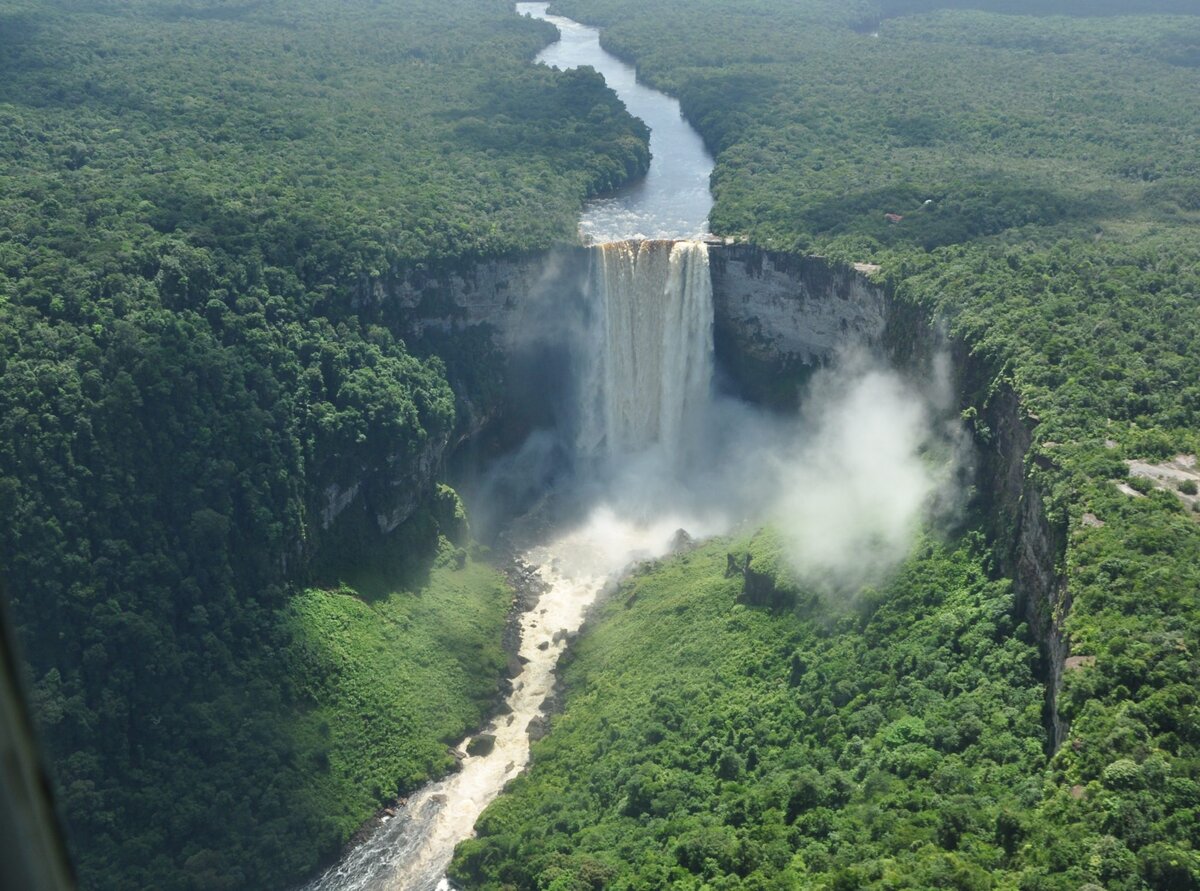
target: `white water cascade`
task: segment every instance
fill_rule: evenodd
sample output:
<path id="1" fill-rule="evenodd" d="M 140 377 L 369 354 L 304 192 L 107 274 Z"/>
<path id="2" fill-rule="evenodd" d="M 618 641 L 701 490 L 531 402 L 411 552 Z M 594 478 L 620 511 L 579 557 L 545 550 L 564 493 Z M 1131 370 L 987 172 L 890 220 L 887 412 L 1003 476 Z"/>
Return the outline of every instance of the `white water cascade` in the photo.
<path id="1" fill-rule="evenodd" d="M 582 380 L 580 432 L 577 445 L 582 454 L 620 458 L 657 446 L 670 458 L 684 457 L 710 395 L 713 369 L 712 293 L 707 246 L 701 241 L 615 241 L 594 246 L 591 283 L 594 314 Z"/>
<path id="2" fill-rule="evenodd" d="M 419 790 L 377 834 L 307 887 L 306 891 L 440 891 L 450 887 L 444 876 L 456 844 L 470 835 L 481 812 L 528 763 L 530 751 L 529 726 L 537 719 L 552 688 L 556 663 L 600 592 L 631 563 L 667 554 L 680 527 L 704 536 L 717 530 L 707 521 L 671 507 L 670 498 L 653 484 L 682 470 L 701 426 L 711 394 L 713 372 L 712 295 L 707 246 L 702 241 L 617 241 L 592 247 L 590 320 L 581 345 L 580 422 L 576 445 L 583 457 L 607 460 L 613 473 L 608 486 L 632 494 L 621 507 L 600 501 L 582 522 L 522 554 L 545 587 L 535 607 L 521 618 L 520 658 L 524 665 L 502 712 L 485 729 L 495 740 L 487 754 L 461 755 L 461 771 Z M 637 467 L 632 481 L 621 474 Z M 458 746 L 465 752 L 469 737 Z"/>

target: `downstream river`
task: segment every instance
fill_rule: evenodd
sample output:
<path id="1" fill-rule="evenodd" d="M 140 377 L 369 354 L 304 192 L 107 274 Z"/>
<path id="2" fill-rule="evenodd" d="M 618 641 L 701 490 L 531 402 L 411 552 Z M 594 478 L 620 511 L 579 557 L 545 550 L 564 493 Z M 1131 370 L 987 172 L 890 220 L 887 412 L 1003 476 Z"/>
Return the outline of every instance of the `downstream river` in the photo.
<path id="1" fill-rule="evenodd" d="M 524 666 L 502 713 L 484 731 L 496 738 L 491 753 L 462 757 L 461 770 L 418 791 L 371 837 L 311 884 L 304 891 L 432 891 L 450 888 L 445 873 L 457 843 L 469 837 L 481 812 L 527 764 L 529 757 L 529 725 L 537 721 L 554 682 L 554 670 L 570 636 L 580 628 L 586 611 L 604 588 L 634 562 L 666 554 L 679 528 L 704 534 L 704 525 L 691 518 L 664 515 L 660 505 L 628 505 L 621 509 L 598 503 L 582 523 L 525 552 L 521 557 L 536 573 L 543 590 L 534 607 L 522 617 L 520 652 Z M 706 233 L 711 201 L 708 185 L 713 163 L 698 135 L 681 116 L 677 101 L 637 83 L 634 70 L 599 47 L 599 31 L 547 13 L 548 3 L 518 3 L 516 12 L 552 22 L 562 36 L 535 60 L 564 69 L 588 64 L 600 72 L 632 112 L 650 126 L 652 159 L 648 176 L 613 196 L 590 202 L 581 218 L 581 235 L 595 243 L 647 238 L 692 240 Z M 711 352 L 711 336 L 699 346 Z M 457 748 L 465 754 L 469 738 Z"/>

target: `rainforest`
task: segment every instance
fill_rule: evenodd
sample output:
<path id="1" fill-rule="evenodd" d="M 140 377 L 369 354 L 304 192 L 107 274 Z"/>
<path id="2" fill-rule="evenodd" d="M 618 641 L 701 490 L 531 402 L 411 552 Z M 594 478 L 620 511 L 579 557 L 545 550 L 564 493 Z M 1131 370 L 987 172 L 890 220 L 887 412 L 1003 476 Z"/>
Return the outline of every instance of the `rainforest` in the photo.
<path id="1" fill-rule="evenodd" d="M 73 877 L 57 889 L 410 889 L 973 889 L 1071 891 L 1200 889 L 1200 11 L 1191 0 L 554 0 L 5 0 L 0 8 L 0 613 Z"/>

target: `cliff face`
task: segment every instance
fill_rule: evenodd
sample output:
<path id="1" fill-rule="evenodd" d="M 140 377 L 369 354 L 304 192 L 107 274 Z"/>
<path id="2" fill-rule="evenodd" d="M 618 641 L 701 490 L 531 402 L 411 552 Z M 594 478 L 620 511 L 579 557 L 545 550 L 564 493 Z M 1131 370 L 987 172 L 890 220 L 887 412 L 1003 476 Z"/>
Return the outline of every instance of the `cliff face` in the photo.
<path id="1" fill-rule="evenodd" d="M 432 495 L 434 481 L 457 446 L 478 437 L 485 428 L 508 424 L 524 430 L 541 399 L 537 392 L 527 394 L 521 406 L 508 394 L 521 389 L 512 379 L 532 375 L 527 366 L 547 364 L 541 360 L 552 345 L 562 350 L 573 313 L 579 312 L 587 282 L 588 256 L 586 249 L 565 248 L 539 254 L 424 267 L 395 269 L 384 277 L 361 283 L 353 307 L 362 318 L 384 325 L 404 338 L 414 353 L 441 355 L 456 396 L 457 424 L 452 434 L 431 439 L 417 456 L 390 453 L 373 466 L 341 467 L 336 478 L 321 480 L 318 499 L 313 506 L 309 546 L 316 554 L 319 573 L 339 561 L 335 550 L 347 550 L 349 539 L 356 538 L 355 553 L 386 546 L 388 537 L 416 515 Z"/>
<path id="2" fill-rule="evenodd" d="M 1071 603 L 1066 577 L 1062 570 L 1068 531 L 1049 521 L 1042 494 L 1027 473 L 1029 451 L 1037 421 L 1026 414 L 1013 390 L 1004 384 L 991 399 L 984 415 L 992 436 L 980 484 L 987 487 L 993 538 L 1002 573 L 1013 580 L 1014 590 L 1041 650 L 1046 691 L 1045 723 L 1050 734 L 1052 749 L 1056 751 L 1066 737 L 1067 726 L 1058 715 L 1057 701 L 1070 644 L 1061 627 Z"/>
<path id="3" fill-rule="evenodd" d="M 537 337 L 561 305 L 577 298 L 586 286 L 589 258 L 586 248 L 560 248 L 548 252 L 435 267 L 397 269 L 385 278 L 364 284 L 359 292 L 358 309 L 381 318 L 388 325 L 413 340 L 449 335 L 475 329 L 486 330 L 491 342 L 507 354 L 520 350 L 532 337 Z"/>
<path id="4" fill-rule="evenodd" d="M 779 407 L 793 407 L 797 388 L 812 370 L 829 362 L 838 350 L 853 344 L 875 350 L 879 348 L 887 322 L 887 302 L 883 289 L 851 269 L 832 266 L 826 260 L 765 251 L 750 245 L 711 246 L 710 252 L 714 302 L 714 337 L 719 361 L 746 396 Z"/>

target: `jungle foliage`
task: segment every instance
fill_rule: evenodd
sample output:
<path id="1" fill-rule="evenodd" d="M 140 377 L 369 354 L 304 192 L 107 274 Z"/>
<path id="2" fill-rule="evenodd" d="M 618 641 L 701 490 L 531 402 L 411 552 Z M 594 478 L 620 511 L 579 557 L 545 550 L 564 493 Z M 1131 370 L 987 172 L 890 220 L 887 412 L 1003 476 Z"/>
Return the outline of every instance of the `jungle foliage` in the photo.
<path id="1" fill-rule="evenodd" d="M 728 552 L 761 567 L 782 566 L 775 536 L 766 531 L 749 540 L 709 542 L 699 550 L 641 569 L 611 598 L 582 639 L 566 673 L 567 709 L 535 751 L 535 767 L 490 808 L 478 825 L 478 837 L 459 846 L 453 871 L 471 888 L 859 888 L 877 879 L 889 888 L 990 887 L 988 875 L 1009 869 L 1030 847 L 1028 811 L 1043 796 L 1041 771 L 1045 763 L 1041 686 L 1034 675 L 1038 656 L 1026 627 L 1017 624 L 1011 585 L 987 577 L 985 543 L 972 536 L 951 547 L 925 540 L 891 583 L 833 611 L 774 568 L 771 581 L 799 606 L 774 612 L 741 604 L 743 577 L 726 572 Z"/>
<path id="2" fill-rule="evenodd" d="M 591 72 L 559 74 L 527 64 L 552 33 L 497 0 L 218 2 L 214 0 L 12 0 L 0 10 L 0 584 L 14 608 L 84 887 L 261 888 L 287 885 L 330 854 L 378 803 L 447 766 L 443 746 L 480 718 L 501 665 L 502 583 L 453 546 L 454 498 L 419 476 L 453 436 L 464 387 L 451 371 L 463 358 L 405 342 L 357 298 L 389 270 L 528 251 L 573 236 L 580 201 L 646 169 L 646 135 Z M 1072 654 L 1086 658 L 1066 676 L 1057 707 L 1071 729 L 1058 752 L 1048 752 L 1037 638 L 996 567 L 1006 540 L 925 541 L 893 582 L 839 607 L 795 591 L 795 611 L 745 607 L 722 570 L 725 548 L 773 554 L 772 537 L 710 546 L 638 576 L 603 612 L 567 674 L 566 707 L 527 775 L 486 814 L 455 869 L 481 885 L 563 889 L 613 887 L 1184 889 L 1199 887 L 1200 527 L 1170 491 L 1118 491 L 1127 458 L 1159 459 L 1200 447 L 1200 377 L 1197 364 L 1200 191 L 1200 22 L 1191 3 L 992 0 L 661 0 L 560 0 L 561 12 L 605 26 L 605 42 L 681 103 L 716 155 L 714 229 L 768 246 L 878 264 L 892 293 L 937 315 L 988 372 L 966 413 L 986 449 L 990 400 L 1012 388 L 1037 422 L 1027 471 L 1064 540 Z M 333 584 L 358 526 L 322 528 L 331 485 L 377 490 L 398 470 L 428 496 L 389 541 L 383 579 L 357 566 L 366 597 L 306 586 L 314 566 Z M 463 380 L 496 383 L 488 369 L 471 366 Z"/>
<path id="3" fill-rule="evenodd" d="M 442 265 L 573 241 L 581 201 L 646 169 L 647 136 L 594 72 L 557 73 L 528 63 L 554 29 L 514 15 L 508 4 L 475 0 L 232 2 L 201 0 L 16 0 L 0 6 L 0 516 L 0 587 L 11 602 L 82 883 L 87 888 L 269 888 L 287 884 L 333 853 L 375 806 L 448 763 L 436 748 L 470 729 L 494 684 L 503 610 L 494 609 L 495 584 L 476 572 L 448 615 L 428 577 L 441 532 L 431 478 L 458 416 L 445 362 L 357 307 L 377 277 L 419 264 Z M 371 565 L 346 565 L 350 556 L 398 570 L 370 585 L 375 596 L 404 585 L 416 603 L 370 606 L 395 613 L 410 652 L 376 662 L 314 647 L 334 615 L 297 586 L 371 576 Z M 358 485 L 365 498 L 412 497 L 407 523 L 383 541 L 368 510 L 346 511 L 373 530 L 375 548 L 343 548 L 354 527 L 333 525 L 331 498 Z M 352 715 L 339 715 L 346 684 L 375 678 L 383 691 L 404 685 L 412 709 L 395 712 L 373 699 Z M 409 664 L 433 639 L 448 650 L 437 671 Z M 368 612 L 337 599 L 353 634 L 370 635 Z M 333 728 L 324 740 L 310 733 L 314 720 Z M 341 735 L 365 721 L 370 738 Z"/>

